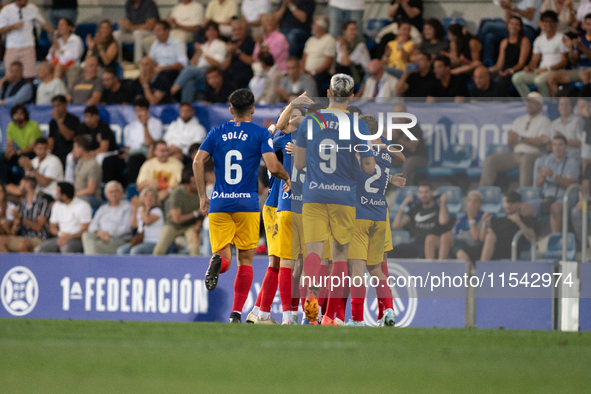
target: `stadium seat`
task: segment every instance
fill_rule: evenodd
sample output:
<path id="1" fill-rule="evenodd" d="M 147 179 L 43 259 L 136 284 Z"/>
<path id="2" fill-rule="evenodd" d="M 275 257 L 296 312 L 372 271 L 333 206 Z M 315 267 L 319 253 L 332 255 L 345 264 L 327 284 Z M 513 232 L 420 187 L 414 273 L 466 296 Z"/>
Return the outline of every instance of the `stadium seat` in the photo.
<path id="1" fill-rule="evenodd" d="M 562 237 L 562 233 L 551 233 L 549 237 L 547 251 L 543 258 L 563 260 L 562 255 L 562 250 L 563 244 Z M 576 254 L 576 244 L 575 237 L 574 233 L 568 233 L 567 242 L 567 252 L 566 261 L 574 261 Z"/>
<path id="2" fill-rule="evenodd" d="M 365 34 L 370 40 L 374 40 L 378 33 L 385 27 L 391 23 L 389 19 L 385 18 L 371 18 L 373 19 L 368 19 L 366 23 Z"/>
<path id="3" fill-rule="evenodd" d="M 401 244 L 410 243 L 411 241 L 411 237 L 409 232 L 402 230 L 398 230 L 400 231 L 392 231 L 392 243 L 394 247 Z"/>
<path id="4" fill-rule="evenodd" d="M 489 187 L 479 187 L 477 190 L 481 193 L 483 197 L 482 206 L 482 211 L 488 213 L 497 214 L 501 213 L 503 209 L 502 204 L 502 191 L 500 187 L 496 186 L 491 186 Z"/>
<path id="5" fill-rule="evenodd" d="M 126 192 L 126 198 L 127 200 L 131 200 L 134 196 L 138 195 L 137 186 L 137 184 L 135 183 L 131 183 L 129 184 L 128 184 Z"/>
<path id="6" fill-rule="evenodd" d="M 533 186 L 535 187 L 521 187 L 516 190 L 521 196 L 522 202 L 530 204 L 534 209 L 535 213 L 539 218 L 542 198 L 541 191 L 543 189 Z"/>
<path id="7" fill-rule="evenodd" d="M 445 176 L 452 176 L 459 173 L 466 173 L 467 169 L 472 165 L 473 149 L 472 145 L 454 144 L 456 145 L 450 145 L 445 151 L 441 167 L 432 167 L 427 169 L 427 172 L 430 178 L 435 178 Z"/>
<path id="8" fill-rule="evenodd" d="M 81 38 L 84 46 L 84 51 L 88 50 L 87 49 L 86 38 L 89 33 L 93 38 L 96 33 L 98 25 L 95 23 L 81 23 L 76 26 L 75 33 L 77 35 Z"/>
<path id="9" fill-rule="evenodd" d="M 435 194 L 436 196 L 440 196 L 446 193 L 448 196 L 448 200 L 447 205 L 449 213 L 453 215 L 456 215 L 462 212 L 462 192 L 460 187 L 456 186 L 443 186 L 436 189 Z"/>
<path id="10" fill-rule="evenodd" d="M 454 24 L 459 24 L 463 26 L 464 27 L 466 27 L 466 21 L 464 18 L 460 17 L 446 17 L 441 20 L 441 22 L 445 30 L 447 31 L 449 27 L 450 26 Z"/>
<path id="11" fill-rule="evenodd" d="M 395 200 L 391 210 L 389 211 L 392 218 L 399 209 L 400 206 L 404 200 L 408 195 L 413 195 L 416 197 L 418 194 L 418 186 L 407 186 L 402 189 L 398 189 Z M 405 210 L 406 211 L 408 210 L 408 206 Z"/>

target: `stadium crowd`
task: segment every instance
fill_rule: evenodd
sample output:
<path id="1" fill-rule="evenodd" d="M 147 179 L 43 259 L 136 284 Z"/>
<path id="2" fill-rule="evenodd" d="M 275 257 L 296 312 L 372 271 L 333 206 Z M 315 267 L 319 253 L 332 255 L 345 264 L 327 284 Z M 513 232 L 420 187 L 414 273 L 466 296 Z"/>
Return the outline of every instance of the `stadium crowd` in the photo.
<path id="1" fill-rule="evenodd" d="M 0 157 L 0 252 L 50 252 L 100 254 L 164 254 L 174 252 L 209 255 L 208 220 L 201 215 L 190 165 L 207 133 L 195 115 L 192 102 L 227 103 L 230 93 L 246 86 L 254 93 L 256 105 L 287 103 L 306 91 L 308 97 L 325 96 L 331 76 L 341 72 L 354 78 L 356 97 L 380 100 L 397 99 L 466 102 L 492 101 L 521 96 L 526 100 L 527 113 L 514 120 L 507 143 L 514 149 L 486 157 L 479 187 L 498 185 L 497 175 L 519 168 L 519 187 L 539 187 L 543 202 L 538 208 L 521 202 L 521 196 L 505 187 L 505 217 L 494 217 L 482 211 L 483 196 L 480 191 L 470 191 L 465 209 L 454 217 L 446 210 L 446 195 L 434 196 L 433 186 L 420 180 L 416 170 L 428 167 L 429 153 L 419 125 L 412 130 L 418 141 L 411 141 L 400 132 L 392 142 L 402 144 L 406 160 L 401 168 L 409 185 L 419 185 L 418 196 L 407 198 L 393 214 L 392 229 L 408 229 L 412 241 L 394 248 L 393 257 L 457 258 L 467 260 L 506 258 L 511 237 L 522 227 L 537 233 L 536 216 L 549 216 L 552 232 L 562 231 L 562 197 L 569 184 L 581 181 L 588 193 L 591 153 L 585 131 L 591 127 L 588 100 L 591 95 L 591 2 L 583 0 L 577 8 L 571 0 L 522 0 L 517 3 L 501 1 L 505 20 L 485 20 L 474 35 L 458 22 L 445 27 L 437 18 L 424 19 L 422 0 L 393 0 L 388 9 L 389 23 L 372 39 L 363 31 L 364 0 L 330 0 L 326 15 L 318 15 L 313 0 L 282 0 L 275 9 L 268 0 L 243 0 L 240 7 L 235 0 L 210 0 L 206 6 L 191 0 L 181 0 L 166 18 L 161 16 L 153 0 L 127 0 L 123 17 L 115 24 L 105 19 L 96 26 L 96 34 L 76 35 L 76 1 L 54 1 L 49 23 L 29 0 L 16 0 L 0 10 L 0 33 L 5 39 L 4 57 L 5 75 L 0 82 L 0 104 L 11 107 L 12 122 L 8 125 L 6 146 Z M 99 115 L 98 105 L 133 104 L 137 120 L 130 123 L 123 146 L 118 146 L 111 128 Z M 150 115 L 150 105 L 180 103 L 179 117 L 165 131 L 161 120 Z M 47 137 L 36 122 L 29 119 L 28 104 L 53 106 Z M 53 38 L 46 54 L 38 58 L 34 28 L 45 29 Z M 560 117 L 551 120 L 542 113 L 543 98 L 556 98 Z M 125 81 L 122 70 L 130 64 L 138 69 L 138 78 Z M 82 120 L 67 111 L 70 105 L 85 105 Z M 213 168 L 205 168 L 209 194 L 214 183 Z M 572 208 L 573 221 L 580 218 L 581 202 Z M 267 180 L 262 175 L 260 193 L 264 193 Z M 416 223 L 429 215 L 432 223 Z M 582 235 L 575 229 L 578 243 Z"/>

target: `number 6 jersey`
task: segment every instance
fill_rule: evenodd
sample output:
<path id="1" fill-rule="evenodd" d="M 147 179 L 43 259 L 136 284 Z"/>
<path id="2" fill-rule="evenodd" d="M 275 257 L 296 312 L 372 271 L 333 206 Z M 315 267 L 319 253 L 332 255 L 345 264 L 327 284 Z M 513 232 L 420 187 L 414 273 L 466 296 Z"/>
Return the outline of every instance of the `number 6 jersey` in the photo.
<path id="1" fill-rule="evenodd" d="M 209 212 L 259 212 L 258 185 L 258 177 L 261 158 L 264 153 L 273 153 L 273 142 L 268 130 L 251 123 L 230 121 L 211 130 L 208 134 L 200 149 L 209 153 L 214 163 L 215 181 L 210 203 Z"/>

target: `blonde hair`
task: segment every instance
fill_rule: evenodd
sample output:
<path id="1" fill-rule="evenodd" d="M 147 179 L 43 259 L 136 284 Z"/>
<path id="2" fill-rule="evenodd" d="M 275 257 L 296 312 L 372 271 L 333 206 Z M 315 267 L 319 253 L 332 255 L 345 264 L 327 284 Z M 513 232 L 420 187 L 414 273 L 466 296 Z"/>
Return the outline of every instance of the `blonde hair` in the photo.
<path id="1" fill-rule="evenodd" d="M 157 189 L 156 189 L 152 187 L 145 187 L 141 192 L 139 197 L 141 201 L 142 200 L 148 192 L 152 192 L 154 194 L 155 198 L 155 205 L 153 206 L 160 206 L 160 202 Z"/>

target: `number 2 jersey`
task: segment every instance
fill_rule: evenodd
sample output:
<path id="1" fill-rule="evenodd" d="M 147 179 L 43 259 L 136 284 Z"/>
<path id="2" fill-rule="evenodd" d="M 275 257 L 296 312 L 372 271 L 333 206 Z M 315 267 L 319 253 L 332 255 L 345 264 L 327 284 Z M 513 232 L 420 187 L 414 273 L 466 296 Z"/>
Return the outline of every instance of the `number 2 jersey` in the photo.
<path id="1" fill-rule="evenodd" d="M 349 140 L 339 139 L 339 123 L 336 115 L 328 113 L 321 113 L 323 118 L 307 116 L 301 123 L 297 132 L 296 146 L 306 149 L 306 164 L 307 172 L 303 190 L 303 203 L 333 204 L 356 207 L 356 169 L 360 165 L 355 155 L 357 150 L 362 158 L 373 156 L 368 141 L 358 138 L 353 131 L 353 115 L 346 111 L 342 111 L 348 116 L 351 127 Z M 364 135 L 370 135 L 366 122 L 359 120 L 358 125 L 360 133 Z M 308 119 L 312 119 L 312 135 L 309 139 L 308 126 Z"/>
<path id="2" fill-rule="evenodd" d="M 390 179 L 390 169 L 392 164 L 393 156 L 387 149 L 379 149 L 375 145 L 372 149 L 376 164 L 374 174 L 368 175 L 362 171 L 360 167 L 356 168 L 357 191 L 356 219 L 360 219 L 376 221 L 387 221 L 387 204 L 385 196 L 386 188 Z M 385 138 L 381 136 L 381 142 L 387 146 L 391 143 Z"/>
<path id="3" fill-rule="evenodd" d="M 259 212 L 258 185 L 258 177 L 261 158 L 264 153 L 274 153 L 273 142 L 268 130 L 248 122 L 238 122 L 230 121 L 211 130 L 208 134 L 200 149 L 209 153 L 214 163 L 215 181 L 210 203 L 209 212 Z"/>

